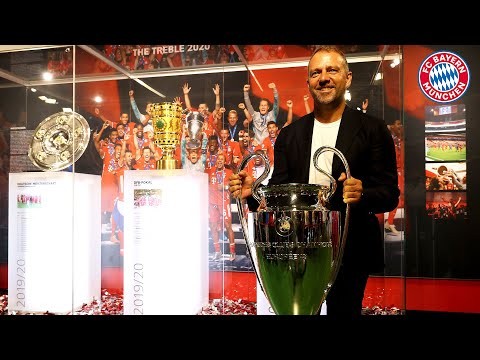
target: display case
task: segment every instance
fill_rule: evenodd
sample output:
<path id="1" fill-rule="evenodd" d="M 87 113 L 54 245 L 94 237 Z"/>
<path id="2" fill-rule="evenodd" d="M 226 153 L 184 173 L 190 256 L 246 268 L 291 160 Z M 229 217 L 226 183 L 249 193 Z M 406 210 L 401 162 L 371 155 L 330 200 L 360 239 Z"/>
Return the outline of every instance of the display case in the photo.
<path id="1" fill-rule="evenodd" d="M 71 286 L 63 289 L 71 293 L 67 308 L 55 313 L 117 315 L 133 313 L 135 306 L 124 310 L 124 293 L 133 302 L 143 288 L 143 273 L 129 251 L 134 251 L 136 233 L 148 230 L 148 241 L 162 241 L 152 248 L 159 252 L 150 261 L 150 280 L 158 278 L 155 289 L 145 293 L 148 313 L 169 314 L 176 309 L 166 297 L 179 304 L 189 295 L 183 291 L 172 291 L 174 281 L 177 287 L 187 286 L 199 300 L 189 304 L 188 313 L 257 315 L 257 295 L 260 291 L 245 240 L 237 204 L 228 192 L 228 177 L 236 171 L 240 159 L 253 143 L 246 135 L 253 125 L 247 120 L 265 99 L 274 112 L 278 131 L 311 111 L 314 105 L 306 86 L 308 60 L 316 45 L 132 45 L 0 46 L 0 236 L 0 314 L 15 314 L 18 310 L 10 305 L 18 298 L 18 291 L 11 295 L 14 278 L 11 273 L 17 266 L 9 255 L 9 247 L 14 246 L 12 226 L 28 227 L 38 246 L 49 244 L 48 233 L 63 232 L 70 258 L 70 268 L 61 275 L 70 277 Z M 406 204 L 403 200 L 405 147 L 402 128 L 404 124 L 403 47 L 398 45 L 339 45 L 345 52 L 354 78 L 345 98 L 349 107 L 385 119 L 396 143 L 401 203 L 394 212 L 377 215 L 383 235 L 385 271 L 370 275 L 364 299 L 364 314 L 403 314 L 406 309 L 405 245 L 407 237 Z M 18 179 L 35 173 L 68 172 L 66 188 L 74 189 L 84 175 L 100 178 L 100 197 L 95 190 L 83 195 L 98 203 L 95 224 L 98 228 L 98 263 L 82 264 L 99 270 L 91 273 L 102 289 L 78 303 L 76 294 L 83 291 L 76 278 L 86 270 L 76 265 L 79 260 L 76 231 L 83 225 L 73 220 L 78 218 L 78 195 L 69 190 L 55 197 L 62 216 L 51 214 L 45 224 L 18 219 L 21 225 L 10 221 L 9 194 L 16 191 L 8 181 L 9 176 Z M 148 223 L 138 217 L 144 213 L 135 210 L 136 195 L 125 190 L 125 171 L 151 170 L 154 175 L 171 169 L 159 168 L 157 162 L 168 153 L 176 168 L 200 172 L 198 187 L 179 188 L 165 187 L 177 201 L 168 201 L 171 214 L 157 217 L 152 211 L 169 212 L 160 205 L 149 208 Z M 80 151 L 62 163 L 62 154 L 51 138 L 53 157 L 49 165 L 38 161 L 39 150 L 32 150 L 39 129 L 50 116 L 57 114 L 78 114 L 86 121 L 89 138 Z M 154 107 L 179 101 L 185 118 L 192 111 L 209 110 L 202 130 L 194 132 L 186 120 L 169 148 L 160 136 L 166 119 L 154 116 Z M 191 245 L 192 228 L 206 230 L 205 249 Z M 130 189 L 151 189 L 135 182 L 152 181 L 149 176 L 128 178 Z M 56 299 L 45 295 L 52 307 L 45 303 L 34 312 L 52 313 Z M 186 279 L 185 271 L 202 273 L 202 263 L 207 265 L 208 280 L 200 276 Z M 70 130 L 74 147 L 79 140 L 75 135 L 79 125 L 74 124 Z M 173 222 L 177 232 L 168 232 L 170 239 L 162 239 Z M 126 263 L 130 268 L 128 281 L 124 279 Z M 262 298 L 262 313 L 269 310 Z M 252 163 L 248 171 L 261 171 Z M 54 283 L 55 274 L 44 273 Z M 39 260 L 47 265 L 51 260 L 46 257 Z M 187 142 L 198 137 L 197 146 Z M 85 226 L 91 226 L 91 220 L 85 218 Z M 192 205 L 198 201 L 205 202 L 204 206 Z"/>

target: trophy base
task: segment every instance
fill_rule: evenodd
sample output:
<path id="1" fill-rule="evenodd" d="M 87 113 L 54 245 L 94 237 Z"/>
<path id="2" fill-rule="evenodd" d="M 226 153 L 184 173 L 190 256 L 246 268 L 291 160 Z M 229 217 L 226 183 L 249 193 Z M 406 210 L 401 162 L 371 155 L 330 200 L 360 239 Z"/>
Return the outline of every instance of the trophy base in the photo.
<path id="1" fill-rule="evenodd" d="M 176 159 L 161 159 L 156 162 L 156 167 L 157 169 L 166 170 L 176 169 L 177 168 L 176 164 L 177 165 Z"/>

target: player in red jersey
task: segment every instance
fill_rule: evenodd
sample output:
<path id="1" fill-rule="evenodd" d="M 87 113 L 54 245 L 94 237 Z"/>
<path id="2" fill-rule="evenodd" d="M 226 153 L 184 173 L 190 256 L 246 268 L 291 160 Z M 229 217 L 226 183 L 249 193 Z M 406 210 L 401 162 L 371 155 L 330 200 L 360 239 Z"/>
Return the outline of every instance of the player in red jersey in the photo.
<path id="1" fill-rule="evenodd" d="M 209 224 L 212 237 L 213 243 L 215 249 L 214 260 L 218 260 L 222 253 L 220 248 L 219 239 L 219 232 L 222 228 L 222 219 L 223 221 L 223 226 L 227 231 L 230 247 L 230 255 L 229 260 L 232 261 L 235 259 L 235 244 L 234 233 L 232 227 L 232 218 L 230 193 L 228 190 L 228 185 L 229 179 L 233 172 L 229 169 L 225 168 L 225 158 L 223 154 L 218 154 L 216 161 L 216 166 L 204 171 L 208 174 L 209 180 Z"/>

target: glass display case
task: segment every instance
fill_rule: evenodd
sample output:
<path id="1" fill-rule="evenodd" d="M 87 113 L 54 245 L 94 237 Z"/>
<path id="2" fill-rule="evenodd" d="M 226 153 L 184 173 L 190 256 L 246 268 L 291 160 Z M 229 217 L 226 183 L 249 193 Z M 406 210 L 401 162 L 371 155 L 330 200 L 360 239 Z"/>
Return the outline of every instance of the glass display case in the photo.
<path id="1" fill-rule="evenodd" d="M 273 143 L 278 131 L 314 109 L 306 84 L 308 60 L 316 45 L 205 45 L 136 45 L 0 46 L 0 309 L 0 315 L 23 313 L 98 314 L 256 314 L 259 289 L 243 232 L 237 204 L 228 191 L 228 177 L 237 170 L 242 157 L 254 148 L 267 151 L 267 146 L 254 142 L 250 118 L 264 100 L 275 113 L 276 128 L 269 135 Z M 353 74 L 352 84 L 346 93 L 347 106 L 386 120 L 396 147 L 401 198 L 398 208 L 389 213 L 376 214 L 383 233 L 385 271 L 370 276 L 363 304 L 364 314 L 404 314 L 406 309 L 406 209 L 404 163 L 407 151 L 404 136 L 403 47 L 398 45 L 342 45 Z M 185 169 L 198 173 L 193 185 L 185 181 Z M 255 178 L 262 171 L 261 166 L 253 163 L 247 168 Z M 157 110 L 179 105 L 180 112 L 174 114 Z M 429 143 L 443 134 L 425 135 Z M 171 175 L 181 177 L 172 183 L 165 179 Z M 158 165 L 168 158 L 174 166 Z M 124 293 L 132 301 L 124 307 Z M 148 250 L 137 250 L 150 241 Z M 187 297 L 199 297 L 189 304 Z M 269 312 L 267 305 L 259 313 Z"/>

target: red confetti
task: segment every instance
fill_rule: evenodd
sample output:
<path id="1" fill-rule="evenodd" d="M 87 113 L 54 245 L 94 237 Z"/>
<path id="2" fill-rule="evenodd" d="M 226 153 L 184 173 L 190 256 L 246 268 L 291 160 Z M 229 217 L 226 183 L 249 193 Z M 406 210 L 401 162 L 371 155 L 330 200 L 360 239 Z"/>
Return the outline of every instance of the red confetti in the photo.
<path id="1" fill-rule="evenodd" d="M 257 315 L 256 303 L 241 299 L 237 300 L 223 299 L 212 299 L 210 303 L 202 308 L 197 315 Z M 101 302 L 94 300 L 89 304 L 83 304 L 81 309 L 68 314 L 79 315 L 123 315 L 123 294 L 111 294 L 104 288 L 101 297 Z M 364 307 L 362 311 L 362 315 L 402 315 L 402 310 L 394 306 L 388 307 L 382 307 L 378 305 L 368 307 Z M 0 295 L 0 315 L 8 315 L 8 295 Z M 47 311 L 42 315 L 56 315 Z M 10 315 L 16 315 L 18 312 L 11 312 Z"/>
<path id="2" fill-rule="evenodd" d="M 247 301 L 240 299 L 235 301 L 227 299 L 213 299 L 209 305 L 203 307 L 201 311 L 197 315 L 256 315 L 256 303 Z"/>

